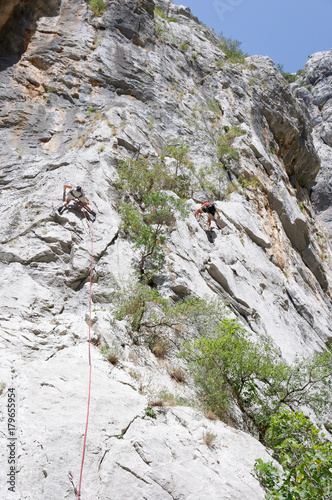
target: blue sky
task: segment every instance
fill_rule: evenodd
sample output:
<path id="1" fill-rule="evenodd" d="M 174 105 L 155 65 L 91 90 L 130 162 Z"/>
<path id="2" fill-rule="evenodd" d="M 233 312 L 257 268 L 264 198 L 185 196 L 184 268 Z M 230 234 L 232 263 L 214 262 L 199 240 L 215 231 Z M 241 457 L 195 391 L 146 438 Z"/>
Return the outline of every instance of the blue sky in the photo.
<path id="1" fill-rule="evenodd" d="M 241 49 L 251 55 L 257 54 L 270 56 L 276 64 L 283 64 L 284 71 L 295 72 L 303 67 L 309 56 L 316 52 L 332 49 L 332 0 L 240 0 L 173 0 L 175 4 L 180 4 L 190 7 L 191 11 L 206 25 L 214 29 L 218 35 L 221 31 L 227 37 L 238 40 L 242 42 Z"/>

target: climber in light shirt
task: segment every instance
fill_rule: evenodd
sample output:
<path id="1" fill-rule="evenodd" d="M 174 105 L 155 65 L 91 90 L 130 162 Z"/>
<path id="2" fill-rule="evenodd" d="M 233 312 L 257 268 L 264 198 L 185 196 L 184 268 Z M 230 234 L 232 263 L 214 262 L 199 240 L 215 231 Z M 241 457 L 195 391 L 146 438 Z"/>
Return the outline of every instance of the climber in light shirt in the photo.
<path id="1" fill-rule="evenodd" d="M 74 188 L 70 185 L 64 185 L 63 194 L 64 202 L 62 206 L 58 208 L 59 214 L 62 214 L 65 209 L 71 201 L 75 201 L 86 208 L 95 218 L 96 214 L 91 208 L 88 204 L 89 200 L 85 195 L 82 187 L 78 186 Z M 66 194 L 67 189 L 71 190 Z"/>

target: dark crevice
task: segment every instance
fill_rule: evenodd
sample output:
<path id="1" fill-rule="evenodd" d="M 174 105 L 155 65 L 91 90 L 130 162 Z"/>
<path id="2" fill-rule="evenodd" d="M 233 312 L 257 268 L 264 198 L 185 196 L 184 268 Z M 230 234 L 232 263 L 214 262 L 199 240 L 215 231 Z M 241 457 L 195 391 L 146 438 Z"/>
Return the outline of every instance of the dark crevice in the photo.
<path id="1" fill-rule="evenodd" d="M 37 28 L 38 22 L 41 17 L 53 17 L 59 14 L 61 4 L 61 0 L 2 0 L 0 7 L 0 61 L 3 61 L 0 65 L 0 70 L 10 66 L 10 64 L 15 64 L 27 49 L 29 43 Z"/>
<path id="2" fill-rule="evenodd" d="M 106 450 L 105 451 L 100 461 L 99 460 L 98 471 L 99 471 L 101 467 L 103 461 L 106 455 L 109 451 L 108 449 Z"/>
<path id="3" fill-rule="evenodd" d="M 136 473 L 128 467 L 125 466 L 117 462 L 116 461 L 116 465 L 122 469 L 128 472 L 134 476 L 141 481 L 149 485 L 151 485 L 152 484 L 145 479 Z"/>
<path id="4" fill-rule="evenodd" d="M 89 282 L 90 276 L 90 269 L 88 273 L 88 274 L 82 278 L 78 280 L 76 280 L 72 283 L 67 285 L 69 286 L 69 287 L 75 291 L 80 291 L 83 287 L 85 283 Z"/>
<path id="5" fill-rule="evenodd" d="M 174 500 L 177 500 L 176 497 L 174 497 L 168 489 L 155 479 L 153 479 L 154 482 Z"/>
<path id="6" fill-rule="evenodd" d="M 57 350 L 56 352 L 55 352 L 47 358 L 46 357 L 46 361 L 47 361 L 56 355 L 59 351 L 63 350 L 66 346 L 60 346 Z"/>
<path id="7" fill-rule="evenodd" d="M 89 271 L 86 275 L 81 278 L 76 280 L 68 285 L 69 287 L 75 291 L 80 291 L 83 287 L 89 280 L 90 278 L 90 268 Z M 96 268 L 100 260 L 104 255 L 109 247 L 114 244 L 116 240 L 117 240 L 119 235 L 119 231 L 118 231 L 113 238 L 106 246 L 101 252 L 98 256 L 95 257 L 95 260 L 92 271 L 92 275 L 96 270 Z"/>
<path id="8" fill-rule="evenodd" d="M 96 260 L 95 267 L 96 267 L 100 260 L 105 254 L 110 246 L 114 245 L 119 236 L 119 231 L 117 231 L 117 232 L 112 239 L 105 247 L 96 258 Z"/>
<path id="9" fill-rule="evenodd" d="M 121 434 L 122 437 L 126 434 L 130 427 L 134 422 L 137 418 L 141 418 L 142 417 L 138 415 L 134 417 L 129 423 L 126 428 L 122 429 Z"/>
<path id="10" fill-rule="evenodd" d="M 314 319 L 313 317 L 308 310 L 303 304 L 300 304 L 296 303 L 290 292 L 286 289 L 285 288 L 286 294 L 297 313 L 308 323 L 311 328 L 315 327 L 314 326 Z"/>

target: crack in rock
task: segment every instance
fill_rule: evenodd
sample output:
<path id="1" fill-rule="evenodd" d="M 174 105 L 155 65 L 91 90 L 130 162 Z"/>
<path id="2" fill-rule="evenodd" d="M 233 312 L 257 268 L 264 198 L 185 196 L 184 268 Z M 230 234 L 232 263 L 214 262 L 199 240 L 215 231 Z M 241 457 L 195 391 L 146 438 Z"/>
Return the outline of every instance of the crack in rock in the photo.
<path id="1" fill-rule="evenodd" d="M 145 458 L 144 453 L 144 451 L 142 445 L 136 441 L 133 445 L 135 450 L 141 459 L 146 465 L 150 466 L 150 465 L 152 461 Z"/>
<path id="2" fill-rule="evenodd" d="M 44 361 L 47 361 L 53 357 L 60 351 L 66 348 L 68 346 L 60 346 L 57 350 L 57 351 L 52 354 L 52 355 L 45 359 L 47 360 Z"/>
<path id="3" fill-rule="evenodd" d="M 136 419 L 141 418 L 143 418 L 139 415 L 136 415 L 129 423 L 126 428 L 122 429 L 121 432 L 122 437 L 126 434 L 130 427 L 134 422 Z"/>
<path id="4" fill-rule="evenodd" d="M 164 491 L 174 500 L 180 500 L 180 499 L 178 496 L 177 498 L 173 496 L 171 492 L 165 487 L 159 482 L 155 479 L 149 478 L 151 479 Z"/>
<path id="5" fill-rule="evenodd" d="M 96 262 L 95 266 L 99 263 L 100 259 L 104 256 L 107 250 L 110 246 L 114 245 L 119 236 L 120 231 L 118 230 L 117 232 L 112 239 L 105 247 L 96 258 Z"/>
<path id="6" fill-rule="evenodd" d="M 149 485 L 151 485 L 151 483 L 147 481 L 142 477 L 130 469 L 130 468 L 123 465 L 118 462 L 116 462 L 116 465 L 122 469 L 128 472 L 134 476 L 141 481 Z"/>
<path id="7" fill-rule="evenodd" d="M 111 450 L 108 449 L 106 450 L 105 451 L 102 457 L 99 462 L 98 467 L 98 471 L 100 471 L 102 463 L 105 458 L 106 454 Z"/>

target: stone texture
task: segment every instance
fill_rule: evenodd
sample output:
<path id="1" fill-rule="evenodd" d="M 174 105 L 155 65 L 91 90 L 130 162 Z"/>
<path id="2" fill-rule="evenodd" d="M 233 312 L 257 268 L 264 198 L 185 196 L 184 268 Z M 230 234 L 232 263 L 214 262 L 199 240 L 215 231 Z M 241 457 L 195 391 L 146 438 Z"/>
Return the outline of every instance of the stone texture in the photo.
<path id="1" fill-rule="evenodd" d="M 2 226 L 0 243 L 1 291 L 1 317 L 0 383 L 18 388 L 18 494 L 9 499 L 57 499 L 74 495 L 67 474 L 70 469 L 78 482 L 87 402 L 89 282 L 91 245 L 90 231 L 82 212 L 72 207 L 59 216 L 63 184 L 83 185 L 98 218 L 91 226 L 94 234 L 92 286 L 92 400 L 83 482 L 83 498 L 89 500 L 113 498 L 242 499 L 264 498 L 264 493 L 251 473 L 255 458 L 269 459 L 268 453 L 254 438 L 223 423 L 210 421 L 191 407 L 156 407 L 157 419 L 146 416 L 144 411 L 163 389 L 183 397 L 193 397 L 191 383 L 180 384 L 170 377 L 168 366 L 178 362 L 173 351 L 167 360 L 159 360 L 145 345 L 134 345 L 127 323 L 116 321 L 110 311 L 115 280 L 124 283 L 134 271 L 136 251 L 121 229 L 119 205 L 124 196 L 113 187 L 119 159 L 144 155 L 155 159 L 169 140 L 179 138 L 190 145 L 190 159 L 198 170 L 218 163 L 217 137 L 235 125 L 245 133 L 233 140 L 240 156 L 216 177 L 205 175 L 215 189 L 196 188 L 188 202 L 190 217 L 177 221 L 166 242 L 166 268 L 153 279 L 160 294 L 177 301 L 187 296 L 221 297 L 254 337 L 271 336 L 285 359 L 319 350 L 331 341 L 331 256 L 323 222 L 316 214 L 317 208 L 330 224 L 329 162 L 329 83 L 330 53 L 314 55 L 308 62 L 303 75 L 313 87 L 312 92 L 297 83 L 289 87 L 268 57 L 248 57 L 245 65 L 232 65 L 220 49 L 216 35 L 198 22 L 189 9 L 166 0 L 109 1 L 104 16 L 94 17 L 84 0 L 53 2 L 5 2 L 0 6 L 0 129 Z M 209 237 L 193 216 L 195 209 L 208 198 L 214 198 L 223 222 L 218 229 L 213 221 Z M 99 349 L 104 346 L 116 347 L 120 355 L 117 365 L 110 364 Z M 6 464 L 6 414 L 1 406 L 1 457 Z M 208 429 L 217 435 L 215 448 L 203 445 L 203 435 Z M 178 22 L 153 17 L 155 3 Z M 19 9 L 29 14 L 12 35 Z M 6 492 L 5 466 L 0 475 L 1 490 Z M 315 206 L 310 202 L 311 187 Z"/>
<path id="2" fill-rule="evenodd" d="M 308 60 L 303 70 L 293 85 L 295 93 L 304 101 L 311 115 L 312 120 L 315 125 L 314 134 L 315 145 L 321 159 L 322 165 L 312 191 L 313 200 L 318 211 L 320 212 L 322 220 L 326 223 L 328 233 L 331 234 L 331 179 L 332 139 L 332 126 L 331 101 L 332 95 L 331 91 L 332 73 L 332 50 L 324 52 L 319 52 L 311 56 Z"/>

